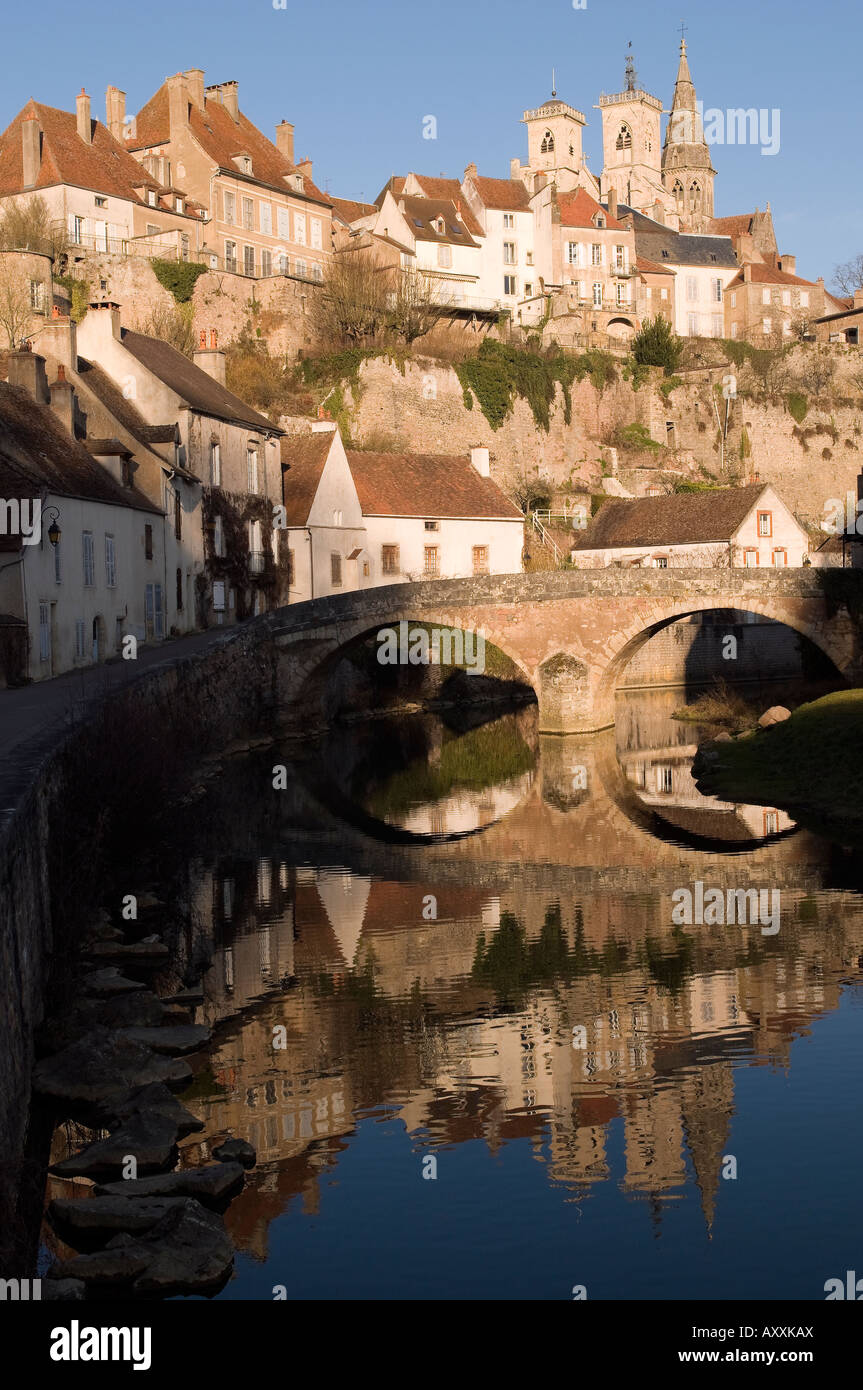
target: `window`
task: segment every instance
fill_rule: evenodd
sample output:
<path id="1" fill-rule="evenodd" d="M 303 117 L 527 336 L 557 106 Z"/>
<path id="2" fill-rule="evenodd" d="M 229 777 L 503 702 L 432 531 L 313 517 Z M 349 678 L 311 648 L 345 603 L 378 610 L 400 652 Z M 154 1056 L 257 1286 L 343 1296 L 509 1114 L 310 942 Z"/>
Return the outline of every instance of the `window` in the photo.
<path id="1" fill-rule="evenodd" d="M 105 534 L 105 564 L 106 586 L 110 588 L 116 587 L 116 556 L 115 539 L 113 535 Z"/>
<path id="2" fill-rule="evenodd" d="M 778 812 L 774 810 L 764 810 L 763 817 L 764 836 L 777 834 L 779 829 Z"/>
<path id="3" fill-rule="evenodd" d="M 785 548 L 774 548 L 772 555 L 772 564 L 776 567 L 783 567 L 787 566 L 787 552 Z"/>
<path id="4" fill-rule="evenodd" d="M 426 546 L 424 549 L 424 574 L 427 576 L 437 576 L 439 573 L 439 548 L 436 546 Z"/>
<path id="5" fill-rule="evenodd" d="M 248 524 L 249 568 L 251 573 L 259 573 L 263 571 L 264 565 L 264 556 L 262 536 L 262 526 L 260 520 L 251 520 Z"/>
<path id="6" fill-rule="evenodd" d="M 656 780 L 657 792 L 664 793 L 671 793 L 673 790 L 673 770 L 671 766 L 664 765 L 656 767 Z"/>
<path id="7" fill-rule="evenodd" d="M 186 233 L 181 233 L 181 258 L 184 262 L 188 262 L 190 257 L 190 242 L 189 237 Z"/>
<path id="8" fill-rule="evenodd" d="M 782 304 L 785 306 L 791 306 L 791 294 L 790 290 L 782 290 Z"/>
<path id="9" fill-rule="evenodd" d="M 261 276 L 265 278 L 272 276 L 272 252 L 266 248 L 261 251 Z"/>
<path id="10" fill-rule="evenodd" d="M 655 559 L 655 566 L 658 568 L 668 568 L 668 556 L 657 556 Z"/>
<path id="11" fill-rule="evenodd" d="M 42 313 L 44 310 L 44 282 L 30 279 L 29 288 L 30 307 L 33 312 Z"/>
<path id="12" fill-rule="evenodd" d="M 288 208 L 279 207 L 277 210 L 277 224 L 279 237 L 290 241 L 290 217 Z"/>
<path id="13" fill-rule="evenodd" d="M 595 282 L 593 285 L 593 306 L 596 308 L 602 308 L 603 298 L 603 285 L 599 282 Z"/>
<path id="14" fill-rule="evenodd" d="M 213 607 L 216 612 L 223 612 L 225 609 L 225 585 L 224 581 L 215 581 L 213 585 Z"/>
<path id="15" fill-rule="evenodd" d="M 737 296 L 736 292 L 732 292 L 731 297 L 731 306 L 732 308 L 736 307 L 737 300 Z"/>
<path id="16" fill-rule="evenodd" d="M 175 212 L 182 214 L 184 210 L 183 204 L 183 200 L 181 197 L 175 198 Z"/>
<path id="17" fill-rule="evenodd" d="M 695 181 L 690 187 L 690 209 L 693 211 L 700 211 L 702 207 L 702 190 L 700 185 Z"/>
<path id="18" fill-rule="evenodd" d="M 210 481 L 213 486 L 221 486 L 221 458 L 220 443 L 217 441 L 211 441 L 210 448 Z"/>
<path id="19" fill-rule="evenodd" d="M 711 281 L 712 291 L 712 297 L 715 302 L 722 302 L 723 296 L 723 283 L 721 278 L 715 278 Z"/>
<path id="20" fill-rule="evenodd" d="M 315 261 L 311 266 L 311 271 L 312 279 L 319 282 L 323 280 L 323 274 L 321 265 Z"/>
<path id="21" fill-rule="evenodd" d="M 255 247 L 246 245 L 243 249 L 244 275 L 253 277 L 255 273 Z"/>
<path id="22" fill-rule="evenodd" d="M 311 243 L 311 247 L 318 250 L 322 249 L 322 227 L 320 219 L 311 217 L 310 221 Z"/>
<path id="23" fill-rule="evenodd" d="M 738 336 L 738 328 L 739 326 L 737 322 L 733 322 L 731 326 L 731 335 L 732 339 L 736 339 Z"/>
<path id="24" fill-rule="evenodd" d="M 180 540 L 182 537 L 182 509 L 179 488 L 177 488 L 173 494 L 174 530 L 175 539 Z"/>
<path id="25" fill-rule="evenodd" d="M 252 175 L 252 160 L 250 156 L 244 154 L 241 158 L 242 171 L 248 175 Z"/>
<path id="26" fill-rule="evenodd" d="M 85 586 L 90 587 L 95 584 L 94 545 L 93 532 L 85 531 L 82 536 L 83 574 L 83 581 Z"/>
<path id="27" fill-rule="evenodd" d="M 783 320 L 782 328 L 783 336 L 788 337 L 791 335 L 791 324 L 790 320 Z"/>
<path id="28" fill-rule="evenodd" d="M 83 659 L 85 654 L 85 624 L 83 619 L 75 619 L 75 653 L 76 659 Z"/>
<path id="29" fill-rule="evenodd" d="M 765 336 L 769 336 L 772 332 L 772 318 L 767 317 L 762 320 L 762 331 Z"/>
<path id="30" fill-rule="evenodd" d="M 648 301 L 652 299 L 652 287 L 648 285 L 645 288 L 645 297 Z"/>
<path id="31" fill-rule="evenodd" d="M 225 191 L 224 196 L 224 221 L 232 226 L 235 221 L 235 195 L 233 192 Z"/>
<path id="32" fill-rule="evenodd" d="M 602 244 L 591 244 L 591 266 L 601 266 L 603 263 Z"/>
<path id="33" fill-rule="evenodd" d="M 667 287 L 662 287 L 660 290 L 660 299 L 666 301 L 668 298 L 668 291 Z"/>
<path id="34" fill-rule="evenodd" d="M 242 224 L 244 229 L 249 230 L 253 230 L 254 226 L 254 204 L 251 198 L 244 197 L 242 200 Z"/>
<path id="35" fill-rule="evenodd" d="M 753 548 L 746 548 L 744 551 L 744 567 L 757 567 L 759 562 L 759 554 L 757 549 Z"/>
<path id="36" fill-rule="evenodd" d="M 145 557 L 148 561 L 153 559 L 153 528 L 151 524 L 145 524 L 144 533 Z"/>
<path id="37" fill-rule="evenodd" d="M 516 248 L 515 243 L 509 242 L 503 242 L 503 261 L 505 265 L 516 265 Z"/>
<path id="38" fill-rule="evenodd" d="M 687 317 L 688 331 L 688 336 L 698 336 L 699 330 L 699 316 L 695 313 L 689 313 Z"/>
<path id="39" fill-rule="evenodd" d="M 73 243 L 79 245 L 83 243 L 85 232 L 85 218 L 78 216 L 73 216 L 71 230 L 71 239 Z"/>
<path id="40" fill-rule="evenodd" d="M 224 554 L 224 544 L 223 521 L 221 515 L 216 515 L 213 522 L 213 552 L 215 557 L 222 557 Z"/>
<path id="41" fill-rule="evenodd" d="M 723 332 L 723 321 L 722 316 L 718 314 L 714 314 L 712 317 L 712 336 L 718 338 L 722 336 Z"/>
<path id="42" fill-rule="evenodd" d="M 342 558 L 341 553 L 331 552 L 331 581 L 332 587 L 341 587 L 342 583 Z"/>
<path id="43" fill-rule="evenodd" d="M 757 533 L 759 537 L 772 537 L 772 512 L 760 511 L 757 514 Z"/>
<path id="44" fill-rule="evenodd" d="M 540 153 L 543 154 L 554 152 L 555 146 L 554 136 L 550 130 L 546 130 L 540 145 Z"/>
<path id="45" fill-rule="evenodd" d="M 306 246 L 306 220 L 305 215 L 294 213 L 294 225 L 295 229 L 294 238 L 297 244 Z"/>
<path id="46" fill-rule="evenodd" d="M 604 215 L 596 214 L 594 218 L 594 222 L 595 226 L 599 229 L 605 229 L 606 223 Z"/>
<path id="47" fill-rule="evenodd" d="M 247 448 L 247 471 L 248 489 L 249 493 L 258 493 L 258 459 L 257 450 L 253 447 Z"/>
<path id="48" fill-rule="evenodd" d="M 424 528 L 426 532 L 435 532 L 439 531 L 439 520 L 426 520 L 424 523 Z"/>
<path id="49" fill-rule="evenodd" d="M 765 288 L 762 292 L 762 305 L 771 305 L 771 292 L 769 288 Z"/>
<path id="50" fill-rule="evenodd" d="M 334 509 L 332 514 L 333 518 L 333 522 L 332 523 L 334 527 L 341 527 L 343 524 L 343 513 L 341 509 Z"/>
<path id="51" fill-rule="evenodd" d="M 383 574 L 396 574 L 400 572 L 400 550 L 399 545 L 383 545 L 381 551 L 381 569 Z"/>
<path id="52" fill-rule="evenodd" d="M 577 267 L 582 264 L 581 249 L 581 244 L 577 242 L 569 242 L 567 245 L 567 259 L 569 264 Z"/>
<path id="53" fill-rule="evenodd" d="M 225 268 L 229 271 L 236 272 L 237 268 L 237 246 L 236 242 L 229 240 L 225 240 Z"/>
<path id="54" fill-rule="evenodd" d="M 54 577 L 57 584 L 62 583 L 61 542 L 58 541 L 57 545 L 53 547 L 54 553 Z"/>
<path id="55" fill-rule="evenodd" d="M 525 297 L 531 297 L 533 293 L 533 289 L 532 282 L 527 281 L 524 285 L 524 293 Z"/>
<path id="56" fill-rule="evenodd" d="M 437 249 L 437 257 L 438 265 L 445 268 L 451 267 L 452 263 L 452 248 L 448 245 L 440 245 Z"/>
<path id="57" fill-rule="evenodd" d="M 686 276 L 686 298 L 690 301 L 698 301 L 698 281 L 696 276 Z"/>
<path id="58" fill-rule="evenodd" d="M 183 608 L 183 580 L 182 569 L 178 567 L 175 574 L 175 605 L 178 612 L 182 612 Z"/>
<path id="59" fill-rule="evenodd" d="M 627 305 L 628 301 L 628 288 L 626 284 L 618 283 L 616 286 L 616 303 L 618 307 L 623 307 Z"/>
<path id="60" fill-rule="evenodd" d="M 273 226 L 272 221 L 272 205 L 267 202 L 260 204 L 259 214 L 260 222 L 260 232 L 267 235 L 272 235 Z"/>
<path id="61" fill-rule="evenodd" d="M 47 663 L 51 661 L 51 605 L 47 603 L 39 603 L 39 636 L 40 662 Z"/>
<path id="62" fill-rule="evenodd" d="M 148 190 L 148 203 L 150 206 L 157 207 L 157 195 L 155 190 Z"/>
<path id="63" fill-rule="evenodd" d="M 489 551 L 487 545 L 472 546 L 472 570 L 473 574 L 487 574 L 489 571 Z"/>
<path id="64" fill-rule="evenodd" d="M 517 278 L 513 275 L 504 275 L 504 296 L 515 296 L 517 293 Z"/>
<path id="65" fill-rule="evenodd" d="M 108 200 L 106 196 L 95 195 L 94 201 L 97 208 L 106 208 L 108 205 Z"/>
<path id="66" fill-rule="evenodd" d="M 287 582 L 289 587 L 293 587 L 295 583 L 295 559 L 293 549 L 288 549 L 287 554 Z"/>
<path id="67" fill-rule="evenodd" d="M 163 592 L 161 584 L 147 584 L 145 591 L 145 631 L 147 640 L 164 638 L 164 621 Z"/>
<path id="68" fill-rule="evenodd" d="M 306 278 L 306 262 L 302 259 L 297 259 L 295 266 L 295 273 L 298 278 Z"/>
<path id="69" fill-rule="evenodd" d="M 683 187 L 679 180 L 676 180 L 673 186 L 672 192 L 679 209 L 677 210 L 681 211 L 683 206 L 684 192 Z"/>
<path id="70" fill-rule="evenodd" d="M 809 307 L 809 291 L 800 291 L 800 307 Z"/>
<path id="71" fill-rule="evenodd" d="M 515 224 L 514 214 L 510 213 L 503 213 L 503 226 L 505 230 L 514 228 Z"/>
<path id="72" fill-rule="evenodd" d="M 615 269 L 618 271 L 625 271 L 627 268 L 627 248 L 622 245 L 616 245 L 614 249 L 615 261 Z"/>

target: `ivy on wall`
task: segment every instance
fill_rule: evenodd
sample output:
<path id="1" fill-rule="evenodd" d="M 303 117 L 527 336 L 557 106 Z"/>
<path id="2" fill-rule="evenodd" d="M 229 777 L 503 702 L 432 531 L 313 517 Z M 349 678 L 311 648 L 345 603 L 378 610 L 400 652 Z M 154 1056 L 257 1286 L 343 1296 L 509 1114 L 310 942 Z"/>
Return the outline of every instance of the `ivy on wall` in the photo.
<path id="1" fill-rule="evenodd" d="M 170 292 L 178 304 L 184 304 L 191 300 L 197 280 L 208 269 L 204 264 L 189 262 L 176 262 L 159 259 L 151 259 L 150 264 L 156 277 L 166 290 Z"/>
<path id="2" fill-rule="evenodd" d="M 454 364 L 463 391 L 465 408 L 472 409 L 475 397 L 492 429 L 498 430 L 512 412 L 516 398 L 522 398 L 529 404 L 537 426 L 547 433 L 550 428 L 550 415 L 558 383 L 563 390 L 564 416 L 567 425 L 571 422 L 571 389 L 573 382 L 589 376 L 597 390 L 601 391 L 617 375 L 611 354 L 594 349 L 577 356 L 568 355 L 555 344 L 544 351 L 513 346 L 486 337 L 476 355 Z"/>

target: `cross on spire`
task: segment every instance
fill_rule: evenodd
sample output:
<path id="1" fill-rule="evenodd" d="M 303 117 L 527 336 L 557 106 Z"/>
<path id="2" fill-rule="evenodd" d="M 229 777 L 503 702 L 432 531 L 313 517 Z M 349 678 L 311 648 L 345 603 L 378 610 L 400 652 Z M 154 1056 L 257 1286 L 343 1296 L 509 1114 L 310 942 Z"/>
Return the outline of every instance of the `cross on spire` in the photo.
<path id="1" fill-rule="evenodd" d="M 680 26 L 681 38 L 681 49 L 685 48 L 685 34 L 687 31 L 688 26 L 682 21 Z"/>

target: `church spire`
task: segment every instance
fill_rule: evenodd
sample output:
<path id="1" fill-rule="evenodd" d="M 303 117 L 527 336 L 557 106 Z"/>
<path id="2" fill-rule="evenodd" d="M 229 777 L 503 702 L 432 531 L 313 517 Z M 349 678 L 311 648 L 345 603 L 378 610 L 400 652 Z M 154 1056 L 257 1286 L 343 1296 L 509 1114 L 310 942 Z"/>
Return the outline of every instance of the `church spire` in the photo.
<path id="1" fill-rule="evenodd" d="M 686 41 L 682 36 L 680 45 L 679 64 L 662 156 L 662 177 L 666 189 L 673 194 L 677 211 L 683 223 L 692 230 L 705 230 L 713 216 L 713 182 L 715 175 L 704 133 L 700 109 L 688 62 Z"/>

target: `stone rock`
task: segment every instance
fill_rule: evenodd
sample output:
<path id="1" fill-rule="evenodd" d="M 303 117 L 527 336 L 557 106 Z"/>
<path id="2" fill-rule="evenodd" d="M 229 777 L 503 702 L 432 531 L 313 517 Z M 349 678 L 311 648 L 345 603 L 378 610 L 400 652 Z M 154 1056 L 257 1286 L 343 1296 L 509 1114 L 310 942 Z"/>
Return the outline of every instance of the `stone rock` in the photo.
<path id="1" fill-rule="evenodd" d="M 144 1198 L 171 1197 L 193 1197 L 206 1206 L 223 1207 L 234 1193 L 243 1187 L 244 1171 L 239 1163 L 229 1162 L 210 1165 L 200 1168 L 191 1168 L 135 1180 L 122 1181 L 99 1185 L 95 1192 L 111 1197 Z"/>
<path id="2" fill-rule="evenodd" d="M 174 1293 L 215 1292 L 225 1283 L 233 1263 L 233 1248 L 220 1218 L 191 1199 L 185 1198 L 178 1201 L 156 1225 L 137 1238 L 121 1233 L 111 1239 L 103 1250 L 56 1263 L 51 1272 L 53 1277 L 81 1279 L 89 1286 L 130 1285 L 133 1292 L 165 1295 Z"/>
<path id="3" fill-rule="evenodd" d="M 156 1112 L 135 1112 L 120 1127 L 105 1138 L 97 1140 L 78 1153 L 51 1165 L 49 1170 L 57 1176 L 114 1179 L 120 1175 L 129 1157 L 135 1157 L 138 1172 L 147 1173 L 160 1172 L 176 1163 L 177 1126 L 174 1120 Z"/>
<path id="4" fill-rule="evenodd" d="M 145 990 L 134 994 L 127 994 L 92 1006 L 97 1012 L 97 1021 L 105 1026 L 122 1030 L 124 1035 L 128 1035 L 128 1030 L 136 1028 L 156 1028 L 165 1019 L 165 1007 L 152 991 Z"/>
<path id="5" fill-rule="evenodd" d="M 150 1230 L 183 1200 L 179 1197 L 133 1198 L 129 1195 L 102 1195 L 77 1199 L 54 1199 L 49 1206 L 49 1215 L 53 1226 L 64 1241 L 77 1249 L 83 1248 L 83 1243 L 103 1243 L 118 1232 L 137 1234 Z"/>
<path id="6" fill-rule="evenodd" d="M 214 1156 L 218 1159 L 225 1162 L 236 1161 L 246 1168 L 251 1168 L 255 1166 L 257 1160 L 256 1151 L 252 1145 L 243 1139 L 233 1138 L 223 1142 L 217 1147 L 212 1150 Z"/>
<path id="7" fill-rule="evenodd" d="M 122 1123 L 135 1113 L 159 1114 L 175 1123 L 179 1139 L 204 1129 L 204 1122 L 191 1113 L 162 1083 L 152 1083 L 125 1097 L 117 1104 L 110 1128 Z"/>
<path id="8" fill-rule="evenodd" d="M 759 727 L 766 728 L 778 723 L 785 721 L 791 717 L 791 712 L 785 707 L 778 705 L 771 707 L 762 714 L 758 721 Z"/>
<path id="9" fill-rule="evenodd" d="M 173 1056 L 195 1052 L 204 1046 L 211 1038 L 211 1030 L 203 1025 L 185 1025 L 151 1027 L 128 1027 L 120 1030 L 121 1035 L 158 1053 Z"/>
<path id="10" fill-rule="evenodd" d="M 178 1059 L 160 1057 L 132 1039 L 106 1029 L 95 1029 L 55 1055 L 40 1060 L 33 1070 L 33 1086 L 37 1092 L 74 1105 L 104 1107 L 120 1101 L 132 1089 L 155 1082 L 179 1088 L 189 1083 L 192 1074 L 188 1064 Z"/>
<path id="11" fill-rule="evenodd" d="M 193 1006 L 203 1004 L 204 1000 L 203 988 L 199 985 L 195 985 L 184 989 L 172 995 L 166 997 L 163 1002 L 167 1004 L 179 1004 Z"/>
<path id="12" fill-rule="evenodd" d="M 89 959 L 114 961 L 122 965 L 132 964 L 136 966 L 157 966 L 162 964 L 169 954 L 168 946 L 157 939 L 145 939 L 131 943 L 98 942 L 85 948 L 85 954 Z"/>
<path id="13" fill-rule="evenodd" d="M 81 983 L 86 994 L 108 997 L 146 989 L 144 983 L 125 978 L 116 966 L 110 966 L 85 976 Z"/>
<path id="14" fill-rule="evenodd" d="M 72 1278 L 66 1279 L 42 1278 L 41 1283 L 41 1295 L 42 1301 L 80 1301 L 86 1298 L 86 1284 L 81 1280 Z"/>
<path id="15" fill-rule="evenodd" d="M 716 743 L 732 742 L 732 735 L 727 731 L 724 730 L 717 734 L 713 741 Z"/>

